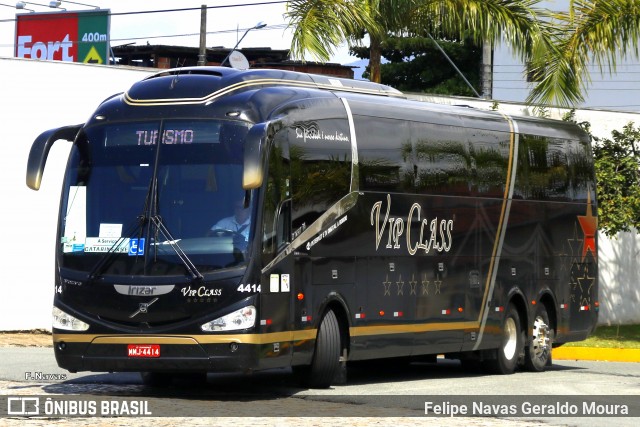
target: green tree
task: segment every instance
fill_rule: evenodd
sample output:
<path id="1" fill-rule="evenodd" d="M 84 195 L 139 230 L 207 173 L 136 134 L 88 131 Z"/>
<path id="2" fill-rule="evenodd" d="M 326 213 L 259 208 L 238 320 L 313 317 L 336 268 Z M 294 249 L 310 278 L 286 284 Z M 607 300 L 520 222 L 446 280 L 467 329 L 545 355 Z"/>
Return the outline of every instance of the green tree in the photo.
<path id="1" fill-rule="evenodd" d="M 613 236 L 622 231 L 628 231 L 633 227 L 640 231 L 640 127 L 636 128 L 633 123 L 629 123 L 620 131 L 613 131 L 611 139 L 595 140 L 594 150 L 597 184 L 599 228 L 608 236 Z"/>
<path id="2" fill-rule="evenodd" d="M 388 85 L 405 92 L 425 92 L 450 95 L 474 96 L 473 92 L 438 49 L 433 41 L 427 37 L 407 37 L 387 36 L 382 42 L 382 55 L 388 62 L 381 65 L 381 83 Z M 469 40 L 463 42 L 446 40 L 440 40 L 438 43 L 474 87 L 478 88 L 480 80 L 481 49 L 476 46 Z M 365 47 L 353 47 L 351 53 L 360 58 L 369 59 L 369 50 Z M 362 76 L 370 78 L 369 66 Z"/>
<path id="3" fill-rule="evenodd" d="M 549 50 L 547 46 L 537 47 L 551 43 L 544 22 L 538 19 L 539 11 L 533 6 L 540 0 L 290 0 L 286 15 L 294 31 L 291 49 L 294 57 L 303 58 L 307 52 L 317 60 L 326 61 L 338 46 L 346 42 L 351 46 L 360 43 L 365 33 L 369 38 L 371 81 L 381 82 L 380 73 L 381 47 L 383 38 L 388 35 L 406 36 L 430 34 L 457 40 L 471 38 L 476 45 L 504 40 L 523 61 L 529 62 L 531 53 Z"/>
<path id="4" fill-rule="evenodd" d="M 552 104 L 569 107 L 584 100 L 583 92 L 587 89 L 590 79 L 587 65 L 593 60 L 603 74 L 607 70 L 611 73 L 615 72 L 617 58 L 629 55 L 638 58 L 638 48 L 640 37 L 640 0 L 571 0 L 568 12 L 550 14 L 552 25 L 547 26 L 551 43 L 537 45 L 537 49 L 530 64 L 530 71 L 537 82 L 526 101 L 533 103 Z"/>

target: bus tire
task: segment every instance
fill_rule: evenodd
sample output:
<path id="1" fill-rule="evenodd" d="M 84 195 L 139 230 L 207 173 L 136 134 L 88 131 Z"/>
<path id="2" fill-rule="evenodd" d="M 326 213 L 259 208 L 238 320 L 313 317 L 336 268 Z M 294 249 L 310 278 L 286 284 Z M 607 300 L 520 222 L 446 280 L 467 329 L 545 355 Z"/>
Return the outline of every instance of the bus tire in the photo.
<path id="1" fill-rule="evenodd" d="M 531 337 L 525 349 L 525 367 L 528 371 L 539 372 L 543 371 L 545 367 L 551 364 L 551 356 L 554 332 L 550 323 L 548 313 L 546 308 L 543 304 L 539 304 L 536 309 L 533 325 Z"/>
<path id="2" fill-rule="evenodd" d="M 524 333 L 518 312 L 514 306 L 510 304 L 507 308 L 502 327 L 502 334 L 501 345 L 497 350 L 494 358 L 490 360 L 488 364 L 491 371 L 497 374 L 504 375 L 512 374 L 517 366 L 524 349 Z"/>
<path id="3" fill-rule="evenodd" d="M 308 372 L 307 385 L 311 388 L 328 388 L 333 382 L 340 369 L 340 327 L 335 313 L 329 309 L 322 320 L 317 335 L 312 363 Z"/>

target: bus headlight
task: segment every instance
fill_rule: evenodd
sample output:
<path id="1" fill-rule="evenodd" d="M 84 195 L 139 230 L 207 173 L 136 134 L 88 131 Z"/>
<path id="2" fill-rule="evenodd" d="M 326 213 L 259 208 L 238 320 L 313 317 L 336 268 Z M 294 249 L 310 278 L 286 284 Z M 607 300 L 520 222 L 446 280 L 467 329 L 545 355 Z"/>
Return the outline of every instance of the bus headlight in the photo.
<path id="1" fill-rule="evenodd" d="M 53 320 L 52 325 L 54 328 L 67 330 L 78 331 L 85 331 L 89 328 L 89 324 L 86 323 L 68 314 L 54 306 L 52 312 Z"/>
<path id="2" fill-rule="evenodd" d="M 256 310 L 254 306 L 247 306 L 212 321 L 206 323 L 201 326 L 201 329 L 206 332 L 226 331 L 246 329 L 254 326 L 256 317 Z"/>

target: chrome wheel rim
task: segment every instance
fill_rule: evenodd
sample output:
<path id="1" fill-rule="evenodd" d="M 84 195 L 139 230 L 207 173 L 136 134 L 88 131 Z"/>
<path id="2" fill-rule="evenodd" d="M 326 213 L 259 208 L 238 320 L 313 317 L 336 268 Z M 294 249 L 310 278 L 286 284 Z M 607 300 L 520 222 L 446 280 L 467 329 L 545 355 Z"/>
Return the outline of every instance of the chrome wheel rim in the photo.
<path id="1" fill-rule="evenodd" d="M 546 357 L 549 351 L 550 345 L 550 338 L 549 327 L 542 318 L 543 317 L 538 316 L 535 320 L 533 325 L 531 350 L 533 355 L 537 358 L 542 359 Z"/>

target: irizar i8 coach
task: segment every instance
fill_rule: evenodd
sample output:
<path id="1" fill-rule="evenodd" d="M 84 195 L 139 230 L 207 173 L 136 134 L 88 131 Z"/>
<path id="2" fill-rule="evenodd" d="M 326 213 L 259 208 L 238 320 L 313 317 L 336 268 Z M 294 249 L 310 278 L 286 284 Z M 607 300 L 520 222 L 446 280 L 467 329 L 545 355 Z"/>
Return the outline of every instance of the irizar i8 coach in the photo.
<path id="1" fill-rule="evenodd" d="M 53 310 L 53 342 L 58 366 L 71 371 L 139 371 L 151 385 L 184 373 L 245 372 L 290 366 L 311 387 L 329 387 L 351 361 L 401 357 L 435 361 L 437 354 L 506 375 L 520 368 L 539 372 L 552 362 L 552 347 L 586 338 L 595 328 L 598 313 L 597 214 L 593 160 L 588 136 L 573 123 L 413 101 L 390 87 L 372 83 L 276 70 L 241 71 L 220 67 L 194 67 L 160 71 L 101 103 L 86 123 L 45 131 L 32 144 L 26 177 L 28 187 L 38 190 L 50 147 L 59 139 L 72 142 L 59 207 Z"/>

